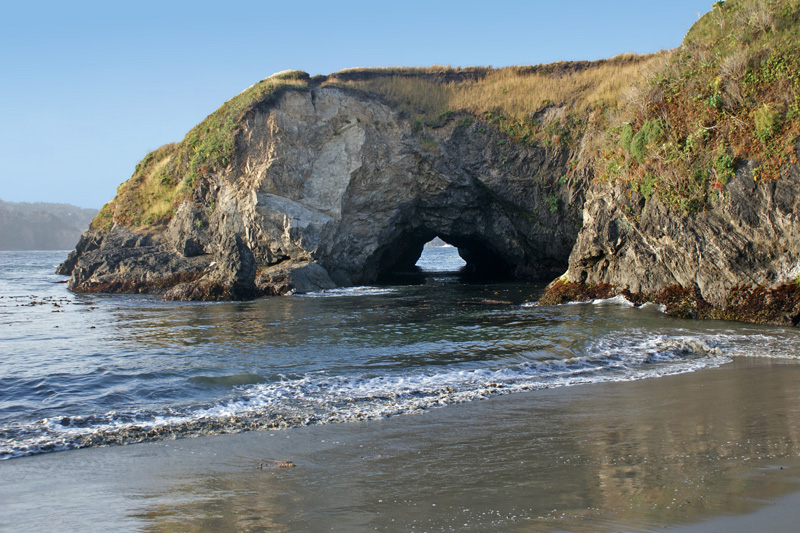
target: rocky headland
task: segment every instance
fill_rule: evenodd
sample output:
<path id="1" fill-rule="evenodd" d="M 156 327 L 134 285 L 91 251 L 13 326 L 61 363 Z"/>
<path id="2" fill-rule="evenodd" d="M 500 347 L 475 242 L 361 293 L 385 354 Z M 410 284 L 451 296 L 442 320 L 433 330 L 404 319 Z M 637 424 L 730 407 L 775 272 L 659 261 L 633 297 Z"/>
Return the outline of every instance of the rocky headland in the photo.
<path id="1" fill-rule="evenodd" d="M 425 243 L 436 236 L 457 248 L 474 274 L 552 281 L 542 303 L 592 299 L 622 294 L 637 303 L 657 302 L 675 315 L 794 325 L 800 321 L 800 222 L 798 218 L 800 82 L 799 69 L 800 6 L 792 2 L 720 2 L 693 27 L 679 49 L 648 56 L 627 55 L 602 61 L 506 68 L 355 69 L 313 78 L 298 70 L 271 76 L 230 100 L 178 142 L 149 153 L 94 221 L 58 272 L 71 276 L 69 286 L 74 291 L 156 293 L 173 300 L 244 299 L 367 283 L 414 265 Z"/>

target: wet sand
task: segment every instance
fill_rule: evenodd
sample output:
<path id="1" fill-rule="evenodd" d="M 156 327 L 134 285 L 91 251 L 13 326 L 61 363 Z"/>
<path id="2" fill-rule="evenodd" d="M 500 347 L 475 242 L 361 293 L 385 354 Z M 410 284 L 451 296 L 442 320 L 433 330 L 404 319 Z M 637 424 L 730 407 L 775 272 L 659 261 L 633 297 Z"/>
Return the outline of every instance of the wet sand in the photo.
<path id="1" fill-rule="evenodd" d="M 506 396 L 377 421 L 207 437 L 54 453 L 0 462 L 0 529 L 10 531 L 262 531 L 419 531 L 486 530 L 639 531 L 674 529 L 681 531 L 781 531 L 800 522 L 800 363 L 765 359 L 741 359 L 720 368 L 651 380 L 578 386 Z M 282 467 L 274 461 L 291 461 L 295 467 Z"/>

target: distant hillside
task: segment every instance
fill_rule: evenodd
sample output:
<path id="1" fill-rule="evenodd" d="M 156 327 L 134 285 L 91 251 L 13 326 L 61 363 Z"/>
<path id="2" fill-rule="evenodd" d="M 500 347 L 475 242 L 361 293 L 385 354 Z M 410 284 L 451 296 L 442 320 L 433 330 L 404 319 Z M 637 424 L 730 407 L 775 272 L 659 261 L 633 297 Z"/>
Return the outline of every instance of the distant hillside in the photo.
<path id="1" fill-rule="evenodd" d="M 67 204 L 38 203 L 19 203 L 0 201 L 0 250 L 52 250 L 71 249 L 76 245 L 83 231 L 87 229 L 97 210 L 82 208 Z"/>

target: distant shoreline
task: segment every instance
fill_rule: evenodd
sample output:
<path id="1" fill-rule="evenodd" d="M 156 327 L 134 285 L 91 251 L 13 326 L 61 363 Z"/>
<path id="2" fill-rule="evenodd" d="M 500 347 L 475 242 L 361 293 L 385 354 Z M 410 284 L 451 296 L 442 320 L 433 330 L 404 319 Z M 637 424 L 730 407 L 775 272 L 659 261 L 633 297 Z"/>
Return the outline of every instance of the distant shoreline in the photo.
<path id="1" fill-rule="evenodd" d="M 87 230 L 98 211 L 93 209 L 87 209 L 68 204 L 39 202 L 35 203 L 0 201 L 0 251 L 54 251 L 74 249 L 83 232 Z"/>

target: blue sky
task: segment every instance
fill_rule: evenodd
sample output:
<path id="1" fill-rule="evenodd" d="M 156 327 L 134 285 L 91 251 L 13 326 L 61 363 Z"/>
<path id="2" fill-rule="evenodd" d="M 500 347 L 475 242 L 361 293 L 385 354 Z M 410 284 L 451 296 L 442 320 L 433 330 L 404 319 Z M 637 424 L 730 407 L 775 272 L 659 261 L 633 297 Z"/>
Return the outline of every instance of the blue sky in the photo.
<path id="1" fill-rule="evenodd" d="M 545 63 L 561 60 L 599 59 L 627 52 L 645 53 L 676 47 L 699 15 L 711 9 L 711 0 L 674 0 L 670 2 L 615 1 L 442 1 L 364 2 L 358 1 L 206 2 L 202 1 L 52 2 L 31 0 L 3 6 L 0 22 L 0 110 L 0 200 L 63 202 L 97 209 L 114 196 L 117 186 L 130 176 L 136 163 L 149 151 L 165 143 L 181 140 L 186 132 L 225 101 L 261 78 L 285 69 L 301 69 L 315 75 L 361 66 L 491 65 L 496 67 Z"/>

